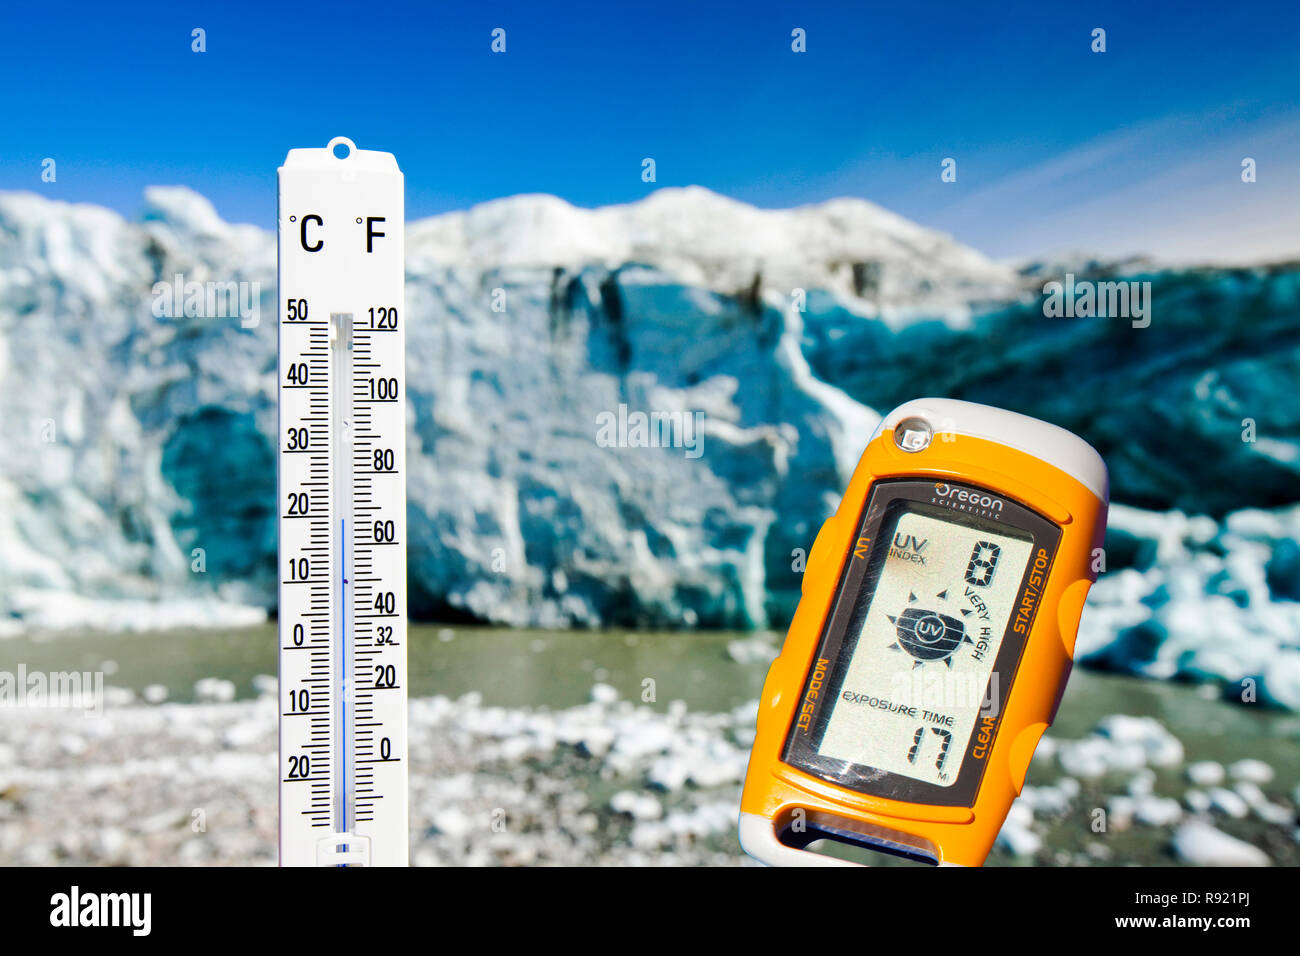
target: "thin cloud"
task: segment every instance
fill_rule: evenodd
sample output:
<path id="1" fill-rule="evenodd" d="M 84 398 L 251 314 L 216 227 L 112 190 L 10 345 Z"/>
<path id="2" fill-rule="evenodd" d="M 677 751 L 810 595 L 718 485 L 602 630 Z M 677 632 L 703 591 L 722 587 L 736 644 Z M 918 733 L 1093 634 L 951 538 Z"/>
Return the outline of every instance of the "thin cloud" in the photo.
<path id="1" fill-rule="evenodd" d="M 1247 124 L 1207 137 L 1206 126 L 1224 129 L 1217 116 L 1162 120 L 1103 136 L 964 196 L 938 213 L 933 224 L 998 257 L 1043 257 L 1081 251 L 1117 256 L 1145 253 L 1166 261 L 1244 262 L 1290 258 L 1300 254 L 1300 161 L 1293 146 L 1300 141 L 1300 119 L 1294 116 Z M 1240 161 L 1248 155 L 1257 161 L 1257 182 L 1242 183 Z"/>

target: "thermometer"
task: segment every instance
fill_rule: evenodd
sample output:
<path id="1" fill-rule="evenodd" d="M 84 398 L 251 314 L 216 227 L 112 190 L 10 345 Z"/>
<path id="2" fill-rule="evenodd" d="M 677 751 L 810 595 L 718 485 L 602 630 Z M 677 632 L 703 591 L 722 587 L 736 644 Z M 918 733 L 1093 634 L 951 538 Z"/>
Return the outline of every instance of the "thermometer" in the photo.
<path id="1" fill-rule="evenodd" d="M 1103 460 L 1085 441 L 1054 425 L 1000 409 L 947 399 L 920 399 L 887 414 L 868 443 L 838 510 L 822 527 L 808 558 L 801 599 L 783 647 L 766 680 L 741 805 L 740 840 L 746 852 L 768 864 L 802 865 L 845 862 L 806 849 L 815 841 L 830 840 L 942 865 L 982 865 L 1022 785 L 1037 743 L 1054 717 L 1072 662 L 1077 627 L 1103 538 L 1108 504 L 1108 476 Z"/>
<path id="2" fill-rule="evenodd" d="M 341 136 L 322 148 L 291 149 L 279 173 L 278 262 L 279 266 L 278 457 L 279 573 L 279 729 L 280 863 L 287 866 L 407 865 L 408 855 L 406 711 L 405 427 L 403 177 L 392 154 L 359 149 Z"/>

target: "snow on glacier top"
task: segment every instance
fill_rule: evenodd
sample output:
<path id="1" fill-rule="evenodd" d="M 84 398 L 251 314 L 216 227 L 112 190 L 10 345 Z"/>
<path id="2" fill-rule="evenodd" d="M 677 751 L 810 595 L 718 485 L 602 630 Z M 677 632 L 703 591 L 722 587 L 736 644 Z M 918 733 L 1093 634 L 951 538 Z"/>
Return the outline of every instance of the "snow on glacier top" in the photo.
<path id="1" fill-rule="evenodd" d="M 974 300 L 999 300 L 1014 297 L 1019 286 L 1014 271 L 945 235 L 920 226 L 865 200 L 844 198 L 790 209 L 760 209 L 697 186 L 661 188 L 640 201 L 591 209 L 577 207 L 553 195 L 529 194 L 490 201 L 469 209 L 420 220 L 407 225 L 409 264 L 475 269 L 648 263 L 688 283 L 730 292 L 749 287 L 760 272 L 764 286 L 775 289 L 822 288 L 860 299 L 862 267 L 879 267 L 884 274 L 868 295 L 876 306 L 951 307 Z"/>

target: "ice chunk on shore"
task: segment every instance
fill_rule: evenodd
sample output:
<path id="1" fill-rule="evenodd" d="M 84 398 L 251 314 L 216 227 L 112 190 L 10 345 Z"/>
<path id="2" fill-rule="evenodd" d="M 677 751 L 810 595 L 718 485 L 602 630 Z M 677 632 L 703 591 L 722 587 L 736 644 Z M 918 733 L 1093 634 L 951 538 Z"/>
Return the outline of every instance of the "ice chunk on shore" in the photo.
<path id="1" fill-rule="evenodd" d="M 1212 786 L 1224 782 L 1225 772 L 1223 765 L 1215 761 L 1207 761 L 1191 762 L 1186 768 L 1186 774 L 1188 779 L 1199 786 Z"/>
<path id="2" fill-rule="evenodd" d="M 1016 856 L 1031 856 L 1039 851 L 1044 843 L 1042 837 L 1031 829 L 1034 817 L 1033 812 L 1028 805 L 1022 802 L 1013 804 L 995 842 Z"/>
<path id="3" fill-rule="evenodd" d="M 1267 855 L 1257 847 L 1229 835 L 1202 821 L 1191 821 L 1184 824 L 1176 831 L 1172 843 L 1173 852 L 1181 861 L 1202 866 L 1269 866 L 1270 861 Z"/>
<path id="4" fill-rule="evenodd" d="M 1181 742 L 1154 717 L 1139 717 L 1118 714 L 1106 716 L 1099 721 L 1096 732 L 1119 744 L 1138 744 L 1142 749 L 1146 763 L 1158 767 L 1178 766 L 1184 758 L 1184 749 Z"/>
<path id="5" fill-rule="evenodd" d="M 1272 767 L 1263 761 L 1251 758 L 1238 760 L 1227 768 L 1228 775 L 1235 781 L 1244 781 L 1256 784 L 1267 784 L 1274 779 L 1275 773 Z"/>
<path id="6" fill-rule="evenodd" d="M 1181 806 L 1176 799 L 1152 795 L 1148 795 L 1137 799 L 1137 805 L 1135 811 L 1135 816 L 1138 821 L 1150 826 L 1167 826 L 1177 822 L 1183 815 Z"/>
<path id="7" fill-rule="evenodd" d="M 1222 787 L 1213 787 L 1207 793 L 1213 808 L 1235 819 L 1241 819 L 1248 815 L 1249 807 L 1245 799 L 1235 792 Z"/>
<path id="8" fill-rule="evenodd" d="M 202 702 L 228 702 L 234 700 L 236 695 L 236 685 L 231 681 L 221 678 L 209 677 L 201 679 L 194 684 L 194 692 L 196 699 Z"/>
<path id="9" fill-rule="evenodd" d="M 663 806 L 652 794 L 644 792 L 620 791 L 611 798 L 610 805 L 615 812 L 625 814 L 638 821 L 647 821 L 660 819 L 663 815 Z"/>

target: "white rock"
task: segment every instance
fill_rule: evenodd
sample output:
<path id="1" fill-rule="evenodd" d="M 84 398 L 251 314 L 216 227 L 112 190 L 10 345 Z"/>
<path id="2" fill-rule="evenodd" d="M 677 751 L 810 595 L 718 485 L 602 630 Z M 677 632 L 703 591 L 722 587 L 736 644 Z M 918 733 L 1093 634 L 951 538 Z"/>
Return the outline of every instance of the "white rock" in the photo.
<path id="1" fill-rule="evenodd" d="M 154 704 L 159 704 L 165 701 L 168 696 L 168 690 L 164 685 L 158 684 L 150 684 L 143 689 L 142 694 L 143 699 L 149 703 Z"/>

